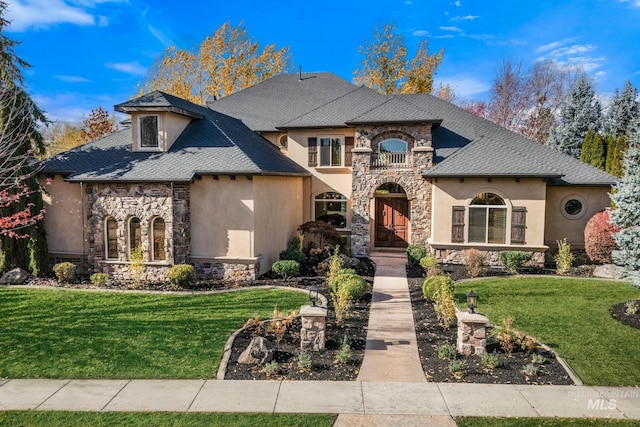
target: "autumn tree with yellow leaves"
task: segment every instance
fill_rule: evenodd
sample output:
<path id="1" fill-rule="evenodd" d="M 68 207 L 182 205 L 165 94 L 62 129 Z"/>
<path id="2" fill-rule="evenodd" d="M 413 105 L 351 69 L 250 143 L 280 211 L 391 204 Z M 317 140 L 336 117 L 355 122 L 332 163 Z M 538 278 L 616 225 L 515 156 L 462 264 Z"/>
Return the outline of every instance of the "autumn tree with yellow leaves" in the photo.
<path id="1" fill-rule="evenodd" d="M 48 156 L 54 155 L 63 152 L 112 133 L 117 130 L 116 119 L 114 115 L 107 112 L 101 105 L 92 109 L 88 116 L 83 120 L 81 125 L 57 122 L 49 124 L 43 133 L 48 143 L 46 154 Z"/>
<path id="2" fill-rule="evenodd" d="M 208 100 L 224 97 L 286 71 L 290 65 L 290 47 L 278 48 L 272 43 L 261 48 L 258 42 L 250 36 L 242 23 L 234 27 L 228 21 L 201 42 L 196 51 L 192 51 L 170 47 L 154 65 L 146 82 L 140 85 L 139 94 L 160 90 L 202 105 Z"/>
<path id="3" fill-rule="evenodd" d="M 358 52 L 364 56 L 360 65 L 354 73 L 354 80 L 356 84 L 362 84 L 379 92 L 387 95 L 392 94 L 431 93 L 434 88 L 433 77 L 443 58 L 444 49 L 430 55 L 427 39 L 421 42 L 415 55 L 412 59 L 407 57 L 407 50 L 403 36 L 396 33 L 396 26 L 392 24 L 387 24 L 382 26 L 376 26 L 372 31 L 373 40 L 364 45 L 360 46 Z M 441 86 L 438 91 L 447 97 L 453 97 L 451 88 Z"/>

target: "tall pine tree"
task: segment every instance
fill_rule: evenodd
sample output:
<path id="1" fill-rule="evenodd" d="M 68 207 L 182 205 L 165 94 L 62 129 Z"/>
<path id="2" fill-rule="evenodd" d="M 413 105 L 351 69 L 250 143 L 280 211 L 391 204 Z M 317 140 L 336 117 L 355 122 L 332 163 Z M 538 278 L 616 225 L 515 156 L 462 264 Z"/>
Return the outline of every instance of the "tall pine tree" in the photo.
<path id="1" fill-rule="evenodd" d="M 623 162 L 625 154 L 628 148 L 628 139 L 626 135 L 622 135 L 617 138 L 615 145 L 615 148 L 612 161 L 610 170 L 608 172 L 615 176 L 620 177 L 624 176 L 624 167 Z"/>
<path id="2" fill-rule="evenodd" d="M 591 164 L 592 147 L 594 138 L 594 132 L 590 129 L 586 134 L 585 138 L 581 147 L 580 160 L 584 163 Z"/>
<path id="3" fill-rule="evenodd" d="M 603 125 L 605 133 L 612 135 L 616 138 L 622 135 L 626 135 L 629 131 L 630 124 L 640 113 L 640 109 L 638 101 L 638 90 L 632 85 L 630 81 L 627 81 L 623 90 L 620 94 L 617 88 L 616 88 L 614 97 L 609 107 L 605 116 Z"/>
<path id="4" fill-rule="evenodd" d="M 621 180 L 615 186 L 615 191 L 610 197 L 617 207 L 610 215 L 612 224 L 620 227 L 620 231 L 614 235 L 619 250 L 613 252 L 612 257 L 615 263 L 625 267 L 626 276 L 632 281 L 635 286 L 640 287 L 640 191 L 637 191 L 640 187 L 640 119 L 636 118 L 630 127 L 629 138 L 629 146 L 623 164 L 626 172 Z"/>
<path id="5" fill-rule="evenodd" d="M 38 125 L 47 121 L 44 115 L 23 88 L 24 84 L 22 69 L 30 66 L 15 54 L 13 48 L 17 43 L 4 35 L 4 30 L 10 24 L 4 17 L 8 3 L 0 0 L 0 167 L 0 244 L 5 260 L 5 268 L 20 267 L 31 270 L 34 275 L 40 274 L 47 268 L 47 251 L 44 226 L 41 220 L 44 212 L 41 191 L 36 174 L 31 165 L 35 155 L 45 154 L 44 140 L 38 130 Z"/>
<path id="6" fill-rule="evenodd" d="M 588 131 L 598 129 L 599 123 L 601 119 L 601 107 L 595 96 L 595 92 L 586 76 L 582 75 L 577 80 L 569 92 L 568 98 L 566 102 L 562 107 L 560 113 L 559 123 L 551 130 L 547 145 L 576 158 L 580 158 L 582 144 Z"/>
<path id="7" fill-rule="evenodd" d="M 595 167 L 604 170 L 605 166 L 605 140 L 603 136 L 597 133 L 593 138 L 593 142 L 591 146 L 590 164 Z"/>

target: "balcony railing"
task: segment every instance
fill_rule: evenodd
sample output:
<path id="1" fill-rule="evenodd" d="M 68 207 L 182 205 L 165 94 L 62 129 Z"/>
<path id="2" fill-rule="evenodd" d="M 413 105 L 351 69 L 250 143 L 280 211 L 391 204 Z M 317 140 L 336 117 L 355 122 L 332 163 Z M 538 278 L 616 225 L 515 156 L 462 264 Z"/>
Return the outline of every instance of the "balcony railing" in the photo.
<path id="1" fill-rule="evenodd" d="M 411 160 L 409 153 L 405 152 L 384 152 L 372 155 L 372 160 L 371 167 L 378 169 L 395 169 L 410 168 L 411 164 L 410 160 Z"/>

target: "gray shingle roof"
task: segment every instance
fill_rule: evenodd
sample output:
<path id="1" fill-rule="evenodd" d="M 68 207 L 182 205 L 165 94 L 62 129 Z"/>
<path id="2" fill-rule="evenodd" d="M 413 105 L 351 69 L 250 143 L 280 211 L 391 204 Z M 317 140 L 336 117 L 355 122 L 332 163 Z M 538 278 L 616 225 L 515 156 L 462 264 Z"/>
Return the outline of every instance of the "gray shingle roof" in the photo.
<path id="1" fill-rule="evenodd" d="M 259 84 L 206 104 L 212 109 L 233 117 L 239 118 L 251 129 L 258 132 L 271 131 L 278 131 L 277 127 L 295 118 L 354 90 L 355 86 L 347 81 L 331 73 L 303 73 L 301 80 L 299 73 L 278 75 Z"/>
<path id="2" fill-rule="evenodd" d="M 132 182 L 155 181 L 188 182 L 197 174 L 226 175 L 236 174 L 257 175 L 278 175 L 305 176 L 310 175 L 306 170 L 282 154 L 277 147 L 249 129 L 239 120 L 196 105 L 186 105 L 192 111 L 203 113 L 203 119 L 193 119 L 168 152 L 131 152 L 131 129 L 125 129 L 98 140 L 44 160 L 42 172 L 68 174 L 67 181 L 128 181 Z"/>
<path id="3" fill-rule="evenodd" d="M 169 111 L 190 117 L 199 118 L 203 118 L 202 107 L 181 98 L 159 91 L 154 91 L 131 100 L 115 105 L 114 109 L 119 112 L 130 113 L 136 111 Z"/>

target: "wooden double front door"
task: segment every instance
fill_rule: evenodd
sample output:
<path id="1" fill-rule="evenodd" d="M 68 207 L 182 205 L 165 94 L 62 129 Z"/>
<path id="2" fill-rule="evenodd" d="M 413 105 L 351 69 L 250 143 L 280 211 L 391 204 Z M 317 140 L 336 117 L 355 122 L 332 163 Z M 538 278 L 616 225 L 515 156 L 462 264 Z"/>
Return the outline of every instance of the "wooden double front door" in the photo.
<path id="1" fill-rule="evenodd" d="M 375 198 L 375 247 L 404 247 L 408 246 L 409 221 L 409 204 L 407 198 Z"/>

